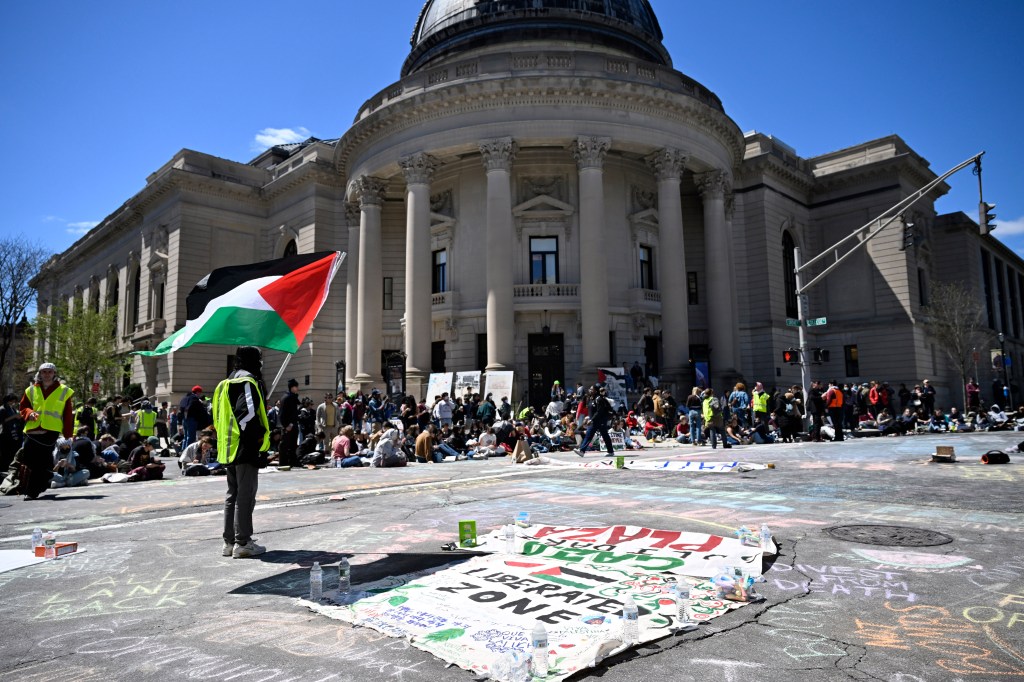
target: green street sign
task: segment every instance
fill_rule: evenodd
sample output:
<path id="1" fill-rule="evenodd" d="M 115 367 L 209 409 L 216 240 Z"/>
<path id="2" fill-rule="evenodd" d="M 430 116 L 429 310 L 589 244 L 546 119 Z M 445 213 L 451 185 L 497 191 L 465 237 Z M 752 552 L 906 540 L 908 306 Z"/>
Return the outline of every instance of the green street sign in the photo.
<path id="1" fill-rule="evenodd" d="M 808 327 L 819 326 L 825 326 L 827 322 L 827 317 L 821 317 L 819 318 L 807 319 L 806 323 Z"/>
<path id="2" fill-rule="evenodd" d="M 788 318 L 786 320 L 786 325 L 792 327 L 800 327 L 801 325 L 800 321 L 798 319 Z"/>

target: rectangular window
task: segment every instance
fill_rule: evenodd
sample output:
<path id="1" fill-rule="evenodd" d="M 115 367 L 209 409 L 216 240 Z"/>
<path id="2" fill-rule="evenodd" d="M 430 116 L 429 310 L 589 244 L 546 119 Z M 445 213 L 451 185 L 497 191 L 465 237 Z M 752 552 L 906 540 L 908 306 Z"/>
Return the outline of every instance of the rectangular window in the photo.
<path id="1" fill-rule="evenodd" d="M 653 290 L 657 287 L 655 285 L 653 255 L 651 246 L 639 246 L 640 286 L 642 289 Z"/>
<path id="2" fill-rule="evenodd" d="M 432 285 L 432 293 L 439 293 L 448 291 L 447 276 L 447 253 L 446 249 L 442 249 L 433 252 Z"/>
<path id="3" fill-rule="evenodd" d="M 383 280 L 383 310 L 393 310 L 393 277 L 385 277 Z"/>
<path id="4" fill-rule="evenodd" d="M 926 280 L 924 268 L 917 268 L 919 295 L 919 306 L 923 307 L 928 305 L 928 293 L 926 287 Z"/>
<path id="5" fill-rule="evenodd" d="M 697 305 L 699 301 L 697 272 L 687 272 L 687 285 L 688 305 Z"/>
<path id="6" fill-rule="evenodd" d="M 844 348 L 844 356 L 846 376 L 849 377 L 860 377 L 859 367 L 858 350 L 857 345 L 846 345 Z"/>
<path id="7" fill-rule="evenodd" d="M 156 284 L 154 292 L 154 302 L 152 318 L 157 319 L 162 319 L 164 314 L 164 300 L 165 286 L 162 281 Z"/>
<path id="8" fill-rule="evenodd" d="M 995 308 L 993 298 L 993 290 L 991 272 L 991 259 L 989 253 L 983 250 L 981 254 L 982 285 L 983 284 L 987 318 L 989 328 L 995 329 Z"/>
<path id="9" fill-rule="evenodd" d="M 558 282 L 558 248 L 557 237 L 530 237 L 531 271 L 531 284 L 553 284 Z"/>
<path id="10" fill-rule="evenodd" d="M 487 353 L 487 334 L 476 334 L 476 367 L 481 370 L 486 367 L 488 362 Z"/>

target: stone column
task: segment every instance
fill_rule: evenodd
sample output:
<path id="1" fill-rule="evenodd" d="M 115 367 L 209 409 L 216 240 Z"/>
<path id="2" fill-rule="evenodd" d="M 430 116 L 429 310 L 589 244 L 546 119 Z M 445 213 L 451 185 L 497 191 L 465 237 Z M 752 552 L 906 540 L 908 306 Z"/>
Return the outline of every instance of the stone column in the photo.
<path id="1" fill-rule="evenodd" d="M 679 395 L 691 381 L 689 366 L 690 352 L 686 267 L 680 188 L 680 183 L 687 159 L 686 155 L 678 149 L 664 148 L 647 157 L 646 161 L 658 180 L 658 206 L 659 244 L 657 262 L 658 289 L 661 293 L 662 350 L 663 356 L 662 381 L 675 384 Z"/>
<path id="2" fill-rule="evenodd" d="M 346 391 L 350 386 L 357 371 L 358 345 L 358 322 L 357 318 L 359 305 L 358 297 L 360 212 L 358 202 L 345 202 L 345 208 L 348 227 L 346 292 L 345 337 L 345 358 L 346 366 L 345 373 Z"/>
<path id="3" fill-rule="evenodd" d="M 358 275 L 357 343 L 356 374 L 352 380 L 362 388 L 368 388 L 383 381 L 380 372 L 380 361 L 383 310 L 382 305 L 382 258 L 381 215 L 386 184 L 384 180 L 369 176 L 362 176 L 355 181 L 360 200 L 359 255 Z"/>
<path id="4" fill-rule="evenodd" d="M 432 298 L 431 275 L 432 261 L 430 223 L 430 179 L 439 164 L 438 160 L 426 153 L 418 153 L 400 160 L 407 184 L 406 195 L 407 220 L 406 225 L 405 279 L 405 343 L 407 391 L 414 396 L 420 396 L 429 376 L 431 367 L 432 313 Z"/>
<path id="5" fill-rule="evenodd" d="M 580 272 L 581 323 L 581 376 L 596 376 L 596 368 L 610 363 L 609 347 L 608 276 L 604 215 L 603 161 L 611 143 L 610 137 L 579 137 L 570 147 L 577 164 L 579 176 Z"/>
<path id="6" fill-rule="evenodd" d="M 707 289 L 707 311 L 712 385 L 721 390 L 723 382 L 728 382 L 735 377 L 737 364 L 735 356 L 735 312 L 732 308 L 731 249 L 725 214 L 725 196 L 729 189 L 729 179 L 724 171 L 711 171 L 697 176 L 697 183 L 703 198 L 704 208 L 705 254 Z"/>
<path id="7" fill-rule="evenodd" d="M 513 232 L 510 169 L 517 151 L 517 145 L 510 137 L 482 141 L 479 145 L 487 175 L 487 206 L 486 210 L 487 228 L 486 244 L 487 326 L 487 346 L 488 360 L 485 370 L 511 370 L 514 366 L 514 333 L 513 278 L 510 260 L 513 249 Z"/>

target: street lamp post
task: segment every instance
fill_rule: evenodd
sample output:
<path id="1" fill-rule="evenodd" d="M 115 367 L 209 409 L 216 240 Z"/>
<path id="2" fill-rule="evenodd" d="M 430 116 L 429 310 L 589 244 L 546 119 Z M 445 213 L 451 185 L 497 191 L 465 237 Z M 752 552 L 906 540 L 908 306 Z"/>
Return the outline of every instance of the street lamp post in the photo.
<path id="1" fill-rule="evenodd" d="M 1000 344 L 1000 353 L 1002 368 L 1003 391 L 1007 409 L 1012 410 L 1012 393 L 1009 386 L 1007 372 L 1007 364 L 1005 348 L 1005 336 L 1003 332 L 999 332 L 997 338 Z"/>
<path id="2" fill-rule="evenodd" d="M 344 393 L 346 388 L 345 382 L 346 364 L 344 360 L 340 360 L 335 362 L 336 370 L 336 391 Z"/>

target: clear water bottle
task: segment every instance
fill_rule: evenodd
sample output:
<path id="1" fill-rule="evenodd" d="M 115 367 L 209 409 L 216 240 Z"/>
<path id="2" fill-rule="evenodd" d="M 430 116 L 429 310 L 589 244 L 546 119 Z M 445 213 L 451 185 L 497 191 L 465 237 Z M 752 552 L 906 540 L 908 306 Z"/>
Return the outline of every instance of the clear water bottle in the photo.
<path id="1" fill-rule="evenodd" d="M 542 622 L 537 621 L 534 627 L 531 635 L 532 653 L 532 666 L 533 674 L 538 677 L 546 677 L 549 671 L 548 656 L 548 637 L 546 629 Z"/>
<path id="2" fill-rule="evenodd" d="M 56 537 L 52 531 L 47 531 L 43 538 L 44 554 L 44 558 L 49 559 L 56 559 Z"/>
<path id="3" fill-rule="evenodd" d="M 766 523 L 762 523 L 759 531 L 761 549 L 764 551 L 775 551 L 772 535 L 768 526 Z"/>
<path id="4" fill-rule="evenodd" d="M 638 619 L 639 615 L 637 606 L 631 595 L 627 595 L 622 608 L 622 641 L 627 644 L 634 644 L 639 642 L 639 626 Z"/>
<path id="5" fill-rule="evenodd" d="M 314 562 L 313 566 L 310 573 L 310 601 L 318 601 L 322 599 L 323 593 L 323 572 L 319 562 Z"/>
<path id="6" fill-rule="evenodd" d="M 690 623 L 689 611 L 690 587 L 688 583 L 677 582 L 672 585 L 671 590 L 671 595 L 676 604 L 677 618 L 678 625 L 685 625 Z"/>
<path id="7" fill-rule="evenodd" d="M 351 586 L 351 567 L 349 562 L 346 557 L 342 557 L 339 563 L 339 583 L 338 592 L 340 596 L 346 595 L 350 592 Z"/>
<path id="8" fill-rule="evenodd" d="M 509 524 L 504 527 L 504 532 L 506 548 L 506 554 L 516 554 L 516 536 L 515 527 L 513 524 Z"/>
<path id="9" fill-rule="evenodd" d="M 31 543 L 31 547 L 34 554 L 35 548 L 41 545 L 43 540 L 43 533 L 40 527 L 36 527 L 32 532 Z"/>

